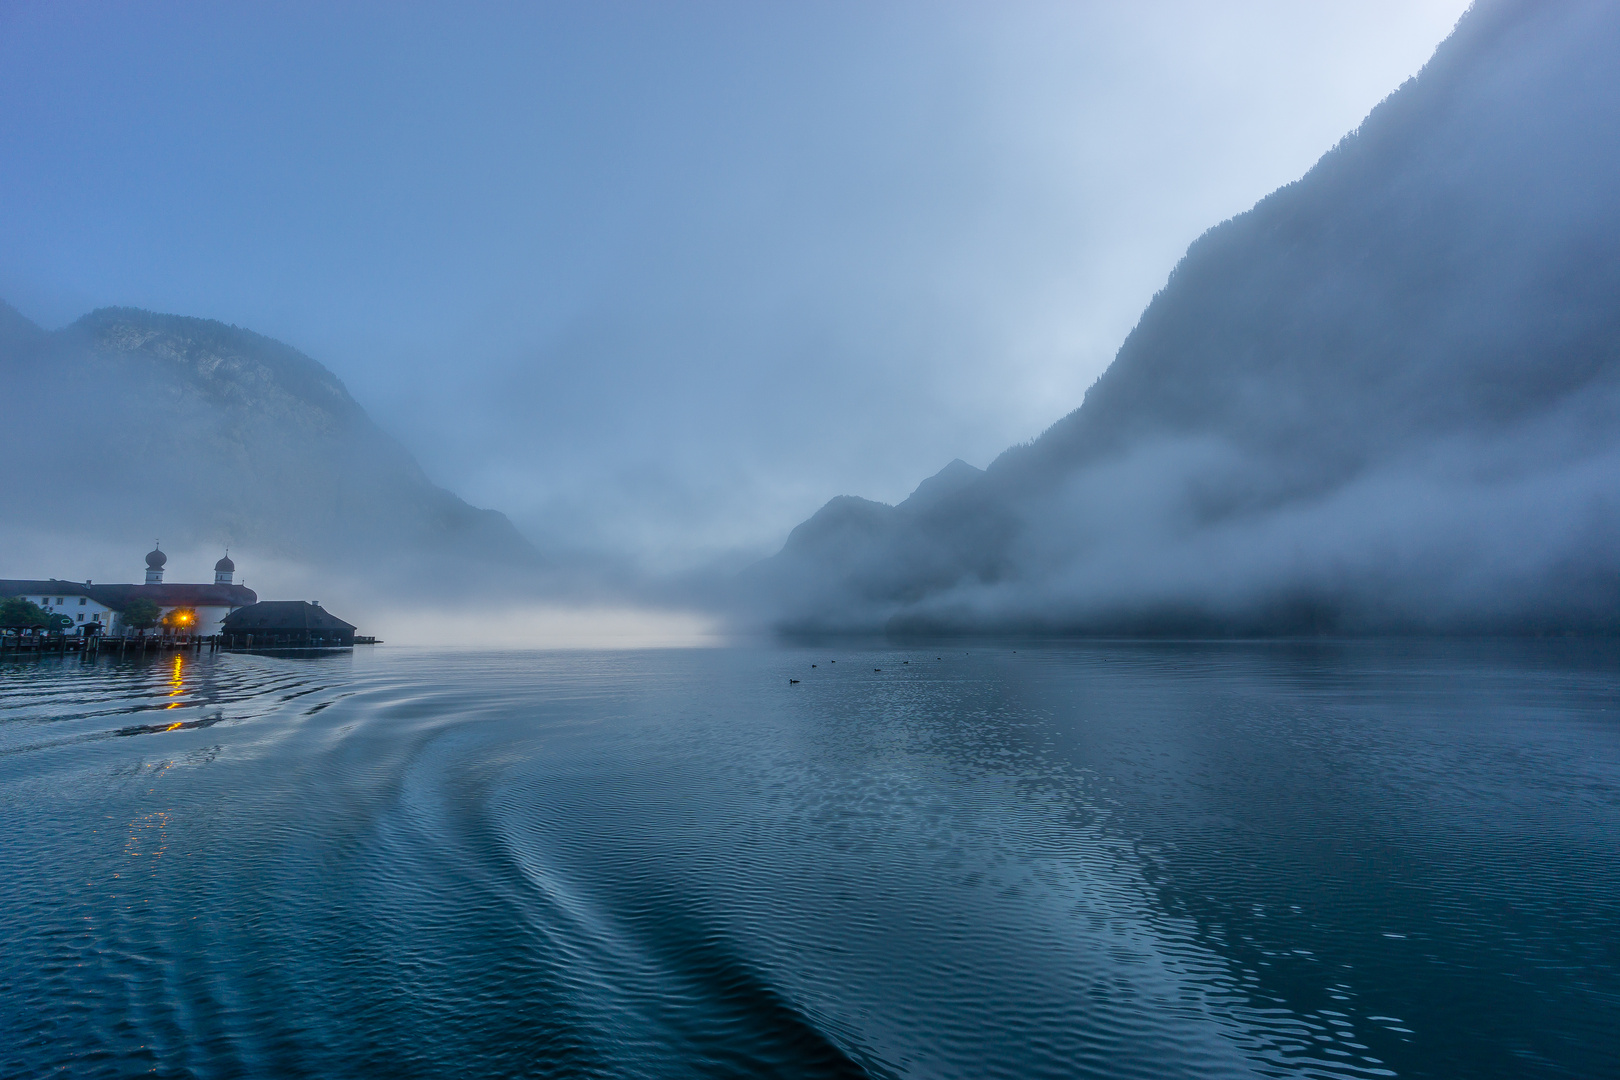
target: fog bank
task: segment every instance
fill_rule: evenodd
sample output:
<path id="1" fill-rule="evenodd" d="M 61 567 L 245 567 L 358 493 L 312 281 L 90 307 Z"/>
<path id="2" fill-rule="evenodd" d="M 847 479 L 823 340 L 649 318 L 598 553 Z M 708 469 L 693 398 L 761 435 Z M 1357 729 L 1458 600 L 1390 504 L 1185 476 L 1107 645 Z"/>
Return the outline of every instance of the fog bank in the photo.
<path id="1" fill-rule="evenodd" d="M 1474 7 L 1420 75 L 1391 96 L 1305 176 L 1197 240 L 1079 408 L 1032 443 L 1010 449 L 981 474 L 955 469 L 899 506 L 836 499 L 796 531 L 780 554 L 744 575 L 739 605 L 746 617 L 786 629 L 1019 630 L 1101 633 L 1544 632 L 1620 630 L 1620 203 L 1620 63 L 1620 8 L 1593 0 L 1489 0 Z"/>

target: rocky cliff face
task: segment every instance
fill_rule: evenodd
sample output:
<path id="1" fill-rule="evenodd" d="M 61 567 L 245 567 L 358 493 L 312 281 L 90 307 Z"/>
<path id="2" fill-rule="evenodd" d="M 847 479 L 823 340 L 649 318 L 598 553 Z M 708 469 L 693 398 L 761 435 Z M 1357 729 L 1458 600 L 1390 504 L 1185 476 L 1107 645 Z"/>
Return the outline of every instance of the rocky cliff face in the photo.
<path id="1" fill-rule="evenodd" d="M 332 372 L 286 344 L 214 321 L 121 308 L 100 309 L 59 331 L 47 333 L 0 305 L 0 386 L 14 416 L 27 417 L 29 437 L 17 441 L 3 487 L 12 506 L 27 507 L 37 524 L 69 531 L 113 528 L 141 538 L 160 534 L 176 545 L 192 541 L 234 545 L 327 565 L 355 568 L 397 560 L 438 561 L 448 568 L 471 565 L 532 565 L 538 556 L 502 514 L 473 507 L 430 482 L 408 452 L 375 425 Z"/>
<path id="2" fill-rule="evenodd" d="M 759 610 L 781 627 L 1260 633 L 1345 630 L 1538 630 L 1620 628 L 1620 200 L 1620 7 L 1595 0 L 1481 0 L 1421 74 L 1390 97 L 1306 176 L 1196 241 L 1078 411 L 917 512 L 829 505 L 779 555 L 747 577 Z"/>

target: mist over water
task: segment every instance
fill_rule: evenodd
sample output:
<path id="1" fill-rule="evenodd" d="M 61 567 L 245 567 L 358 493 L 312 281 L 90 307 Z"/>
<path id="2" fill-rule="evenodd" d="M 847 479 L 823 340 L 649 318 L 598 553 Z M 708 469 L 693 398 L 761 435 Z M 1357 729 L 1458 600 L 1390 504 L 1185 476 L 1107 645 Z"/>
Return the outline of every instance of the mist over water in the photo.
<path id="1" fill-rule="evenodd" d="M 15 383 L 0 313 L 0 393 L 29 402 L 27 437 L 10 445 L 29 467 L 0 476 L 0 495 L 24 501 L 48 535 L 63 565 L 0 567 L 0 575 L 111 578 L 91 564 L 96 540 L 138 554 L 154 535 L 324 571 L 320 597 L 378 563 L 379 592 L 417 585 L 376 550 L 408 538 L 439 554 L 435 572 L 451 577 L 478 553 L 437 539 L 397 503 L 436 501 L 389 466 L 404 448 L 432 483 L 505 516 L 568 571 L 541 584 L 564 592 L 578 576 L 609 592 L 716 562 L 730 570 L 774 551 L 794 524 L 842 490 L 891 501 L 956 455 L 980 464 L 1074 407 L 1191 238 L 1298 174 L 1426 58 L 1467 0 L 1370 0 L 1354 5 L 1166 0 L 1140 6 L 1020 2 L 997 5 L 763 7 L 736 1 L 668 9 L 642 3 L 483 7 L 299 4 L 274 10 L 168 3 L 129 9 L 71 4 L 0 6 L 0 264 L 0 297 L 51 332 L 105 307 L 131 307 L 247 328 L 323 364 L 394 444 L 330 436 L 251 393 L 245 416 L 173 406 L 169 386 L 133 385 L 109 375 Z M 368 513 L 332 514 L 337 495 Z"/>
<path id="2" fill-rule="evenodd" d="M 1620 1063 L 1620 131 L 1620 6 L 1607 0 L 1477 0 L 1424 64 L 1466 1 L 661 5 L 0 6 L 0 589 L 18 633 L 0 653 L 0 1077 L 324 1077 L 1595 1078 Z M 191 588 L 216 572 L 264 600 L 310 599 L 380 644 L 329 652 L 211 653 L 193 643 L 30 650 L 42 621 L 96 627 L 89 586 L 143 579 L 176 627 L 251 595 Z M 236 615 L 256 628 L 327 615 L 291 605 Z"/>
<path id="3" fill-rule="evenodd" d="M 898 649 L 843 646 L 579 653 L 367 651 L 303 661 L 235 653 L 134 663 L 43 660 L 0 667 L 0 811 L 8 823 L 7 872 L 0 876 L 0 1071 L 9 1076 L 280 1075 L 1187 1077 L 1232 1076 L 1598 1076 L 1620 1052 L 1613 1020 L 1619 985 L 1620 659 L 1609 646 L 1557 643 L 1093 644 L 1063 647 L 1005 643 Z"/>
<path id="4" fill-rule="evenodd" d="M 915 464 L 983 405 L 985 429 L 955 445 L 979 463 L 1014 435 L 985 436 L 997 407 L 979 383 L 1011 379 L 1028 357 L 1006 340 L 978 345 L 935 300 L 916 308 L 870 284 L 930 280 L 942 208 L 964 198 L 965 160 L 1007 162 L 987 151 L 923 167 L 942 146 L 932 137 L 861 155 L 864 197 L 845 200 L 834 177 L 785 169 L 883 257 L 785 242 L 815 218 L 783 220 L 771 272 L 837 282 L 864 298 L 830 330 L 814 298 L 782 299 L 782 279 L 758 292 L 729 286 L 763 255 L 738 236 L 771 199 L 696 240 L 719 186 L 688 197 L 678 287 L 586 301 L 532 366 L 480 353 L 476 333 L 429 365 L 388 362 L 382 383 L 427 395 L 412 424 L 442 434 L 432 446 L 384 429 L 324 362 L 254 331 L 203 318 L 108 306 L 50 332 L 0 303 L 0 393 L 28 402 L 70 402 L 65 432 L 18 441 L 0 489 L 27 512 L 0 520 L 0 548 L 14 577 L 116 578 L 153 535 L 206 566 L 229 545 L 263 595 L 317 596 L 394 640 L 553 644 L 571 620 L 580 644 L 601 644 L 600 624 L 629 641 L 693 641 L 719 627 L 824 632 L 1128 634 L 1613 633 L 1620 629 L 1619 328 L 1612 299 L 1620 283 L 1619 153 L 1605 133 L 1620 123 L 1620 18 L 1595 0 L 1486 0 L 1471 7 L 1433 57 L 1303 175 L 1197 238 L 1074 412 L 977 469 L 958 459 L 895 505 L 839 496 L 788 532 L 838 474 L 866 493 L 902 491 L 924 473 Z M 879 212 L 893 185 L 869 171 L 888 152 L 906 156 L 921 218 Z M 484 441 L 489 458 L 470 472 L 498 502 L 475 506 L 431 478 Z M 959 137 L 1018 132 L 991 84 L 973 80 L 988 114 L 957 117 Z M 1060 367 L 1068 408 L 1101 364 L 1074 355 Z M 926 88 L 965 41 L 932 40 Z M 814 79 L 789 92 L 827 103 L 815 131 L 851 102 L 812 91 Z M 877 218 L 918 240 L 909 246 L 852 224 Z M 1131 145 L 1127 108 L 1110 131 L 1110 160 Z M 1087 19 L 1123 43 L 1137 32 L 1086 7 Z M 922 105 L 892 86 L 895 129 Z M 721 99 L 673 97 L 712 124 Z M 328 353 L 385 402 L 375 373 Z M 1031 50 L 1028 11 L 1001 30 Z M 846 58 L 865 77 L 890 68 L 864 53 Z M 992 289 L 950 311 L 998 308 Z M 512 31 L 544 36 L 562 26 L 519 20 Z M 743 345 L 760 328 L 793 348 Z M 681 310 L 681 327 L 658 328 L 663 304 Z M 907 330 L 920 317 L 950 349 Z"/>
<path id="5" fill-rule="evenodd" d="M 1620 286 L 1620 218 L 1611 194 L 1620 182 L 1620 143 L 1601 134 L 1620 125 L 1620 8 L 1590 1 L 1481 0 L 1424 66 L 1302 176 L 1196 240 L 1078 408 L 1032 441 L 1006 450 L 982 472 L 950 465 L 898 506 L 836 498 L 792 533 L 782 552 L 747 576 L 744 591 L 762 624 L 813 630 L 1189 634 L 1617 632 L 1620 628 L 1620 426 L 1620 325 L 1613 300 Z"/>

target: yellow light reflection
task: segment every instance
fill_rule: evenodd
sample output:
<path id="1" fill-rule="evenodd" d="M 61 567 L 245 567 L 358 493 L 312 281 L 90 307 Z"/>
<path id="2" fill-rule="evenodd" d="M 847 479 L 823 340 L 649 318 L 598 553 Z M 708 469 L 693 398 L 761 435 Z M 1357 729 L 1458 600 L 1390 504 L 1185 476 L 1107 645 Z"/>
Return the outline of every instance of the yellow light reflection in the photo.
<path id="1" fill-rule="evenodd" d="M 167 696 L 171 698 L 179 697 L 184 691 L 184 662 L 183 655 L 177 652 L 174 657 L 170 683 L 172 689 Z M 173 709 L 181 706 L 182 702 L 171 702 L 165 709 Z"/>
<path id="2" fill-rule="evenodd" d="M 165 731 L 172 731 L 180 728 L 184 725 L 182 721 L 178 721 L 166 727 Z"/>
<path id="3" fill-rule="evenodd" d="M 159 811 L 145 815 L 132 821 L 129 826 L 129 837 L 125 849 L 125 855 L 131 857 L 147 856 L 158 860 L 166 853 L 168 845 L 167 828 L 170 817 L 168 812 Z"/>

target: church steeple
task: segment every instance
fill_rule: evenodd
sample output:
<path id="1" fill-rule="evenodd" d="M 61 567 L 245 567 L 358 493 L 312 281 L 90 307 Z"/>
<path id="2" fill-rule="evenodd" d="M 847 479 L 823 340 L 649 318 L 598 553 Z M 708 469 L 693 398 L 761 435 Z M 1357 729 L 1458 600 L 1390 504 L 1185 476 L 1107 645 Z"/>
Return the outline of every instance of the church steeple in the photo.
<path id="1" fill-rule="evenodd" d="M 146 571 L 145 584 L 161 584 L 163 579 L 163 570 L 167 560 L 166 556 L 160 549 L 160 541 L 155 541 L 154 550 L 146 555 Z"/>
<path id="2" fill-rule="evenodd" d="M 225 555 L 215 564 L 215 585 L 228 585 L 233 584 L 234 564 L 229 557 L 227 547 Z"/>

